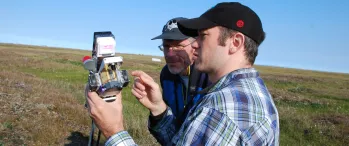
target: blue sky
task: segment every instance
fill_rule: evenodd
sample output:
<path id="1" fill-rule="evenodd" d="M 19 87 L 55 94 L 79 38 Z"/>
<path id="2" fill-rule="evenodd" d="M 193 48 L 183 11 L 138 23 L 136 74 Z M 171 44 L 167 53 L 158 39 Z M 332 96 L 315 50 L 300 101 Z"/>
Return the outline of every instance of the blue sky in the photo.
<path id="1" fill-rule="evenodd" d="M 191 18 L 196 17 L 220 1 L 214 0 L 188 0 L 166 1 L 161 0 L 141 1 L 92 0 L 61 0 L 57 1 L 39 0 L 24 1 L 14 0 L 0 2 L 0 42 L 16 43 L 53 46 L 74 48 L 91 50 L 93 34 L 96 31 L 112 31 L 116 38 L 116 51 L 124 53 L 132 53 L 163 56 L 162 52 L 157 47 L 162 41 L 150 39 L 160 34 L 163 26 L 169 19 L 180 16 Z M 326 71 L 349 73 L 349 8 L 349 1 L 343 0 L 335 0 L 331 2 L 327 0 L 241 0 L 240 2 L 254 9 L 262 20 L 264 28 L 267 34 L 265 42 L 261 46 L 255 63 L 261 65 L 268 65 Z"/>

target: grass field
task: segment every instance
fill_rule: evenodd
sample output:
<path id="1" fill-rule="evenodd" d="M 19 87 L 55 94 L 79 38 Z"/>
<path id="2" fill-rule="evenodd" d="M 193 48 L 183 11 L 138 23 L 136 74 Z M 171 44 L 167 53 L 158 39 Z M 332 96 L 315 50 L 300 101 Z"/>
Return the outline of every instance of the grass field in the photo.
<path id="1" fill-rule="evenodd" d="M 91 125 L 91 121 L 84 106 L 84 85 L 87 79 L 87 71 L 83 69 L 81 61 L 83 56 L 90 55 L 90 51 L 40 47 L 36 46 L 5 44 L 0 44 L 0 146 L 19 145 L 86 145 Z M 349 74 L 330 73 L 263 66 L 256 66 L 271 92 L 280 114 L 280 145 L 349 145 Z M 147 129 L 147 119 L 149 112 L 132 96 L 129 85 L 123 92 L 124 118 L 126 128 L 139 145 L 157 145 L 156 141 L 149 133 Z M 123 68 L 130 71 L 137 69 L 149 73 L 155 80 L 159 82 L 159 74 L 164 63 L 151 62 L 151 56 L 125 54 L 118 54 L 124 57 Z M 101 142 L 106 141 L 101 135 Z"/>

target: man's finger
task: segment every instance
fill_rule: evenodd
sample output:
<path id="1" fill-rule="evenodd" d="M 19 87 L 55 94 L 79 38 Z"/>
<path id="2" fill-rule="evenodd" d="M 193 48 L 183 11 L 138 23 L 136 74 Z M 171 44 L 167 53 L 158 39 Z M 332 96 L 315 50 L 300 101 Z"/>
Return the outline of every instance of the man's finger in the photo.
<path id="1" fill-rule="evenodd" d="M 143 90 L 140 90 L 137 88 L 133 88 L 133 90 L 134 90 L 143 97 L 144 97 L 148 94 Z"/>
<path id="2" fill-rule="evenodd" d="M 99 103 L 104 102 L 102 98 L 95 92 L 88 92 L 88 98 L 87 96 L 88 100 L 91 100 L 89 101 L 93 104 L 101 104 Z"/>
<path id="3" fill-rule="evenodd" d="M 86 99 L 88 103 L 89 107 L 88 105 L 89 110 L 92 104 L 93 107 L 94 104 L 89 95 L 89 91 L 87 91 L 86 94 Z"/>
<path id="4" fill-rule="evenodd" d="M 96 111 L 96 107 L 97 105 L 95 101 L 96 101 L 95 98 L 99 98 L 100 97 L 96 94 L 98 93 L 93 92 L 89 92 L 88 90 L 87 94 L 88 110 L 90 117 L 94 118 L 95 115 L 93 115 L 97 113 L 95 113 Z M 91 112 L 94 111 L 94 113 Z"/>
<path id="5" fill-rule="evenodd" d="M 144 71 L 142 74 L 143 78 L 148 78 L 150 80 L 154 81 L 152 77 L 146 73 Z"/>
<path id="6" fill-rule="evenodd" d="M 140 77 L 144 82 L 145 79 L 149 80 L 154 81 L 153 78 L 144 72 L 142 71 L 135 71 L 131 73 L 133 76 Z"/>
<path id="7" fill-rule="evenodd" d="M 131 91 L 134 96 L 138 99 L 141 99 L 143 96 L 134 89 L 131 90 Z"/>
<path id="8" fill-rule="evenodd" d="M 145 87 L 142 83 L 138 82 L 135 82 L 134 84 L 134 88 L 136 88 L 142 91 L 146 90 L 145 89 Z"/>
<path id="9" fill-rule="evenodd" d="M 157 83 L 155 83 L 153 79 L 149 76 L 147 76 L 147 74 L 141 71 L 135 71 L 131 73 L 133 74 L 132 75 L 140 78 L 142 82 L 143 83 L 151 87 L 152 88 L 153 88 L 157 87 Z"/>
<path id="10" fill-rule="evenodd" d="M 116 102 L 118 105 L 122 105 L 122 91 L 119 91 L 116 95 Z"/>

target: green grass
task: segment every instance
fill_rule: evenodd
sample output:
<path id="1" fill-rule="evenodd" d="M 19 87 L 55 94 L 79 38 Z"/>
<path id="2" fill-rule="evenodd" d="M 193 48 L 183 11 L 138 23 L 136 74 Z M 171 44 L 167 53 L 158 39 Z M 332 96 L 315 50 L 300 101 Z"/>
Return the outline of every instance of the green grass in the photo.
<path id="1" fill-rule="evenodd" d="M 0 145 L 61 145 L 77 143 L 85 146 L 90 128 L 90 119 L 84 107 L 85 99 L 83 92 L 88 73 L 83 67 L 81 61 L 83 56 L 90 55 L 90 51 L 66 49 L 60 48 L 50 48 L 34 46 L 7 44 L 0 44 L 0 97 L 0 109 L 3 113 L 0 119 Z M 267 66 L 256 66 L 270 91 L 273 97 L 279 112 L 281 133 L 280 138 L 280 145 L 345 145 L 349 143 L 349 74 L 344 74 L 273 67 Z M 130 92 L 133 79 L 130 75 L 131 83 L 123 90 L 124 122 L 126 128 L 139 145 L 156 145 L 156 141 L 149 133 L 147 126 L 147 119 L 149 111 L 140 104 Z M 150 61 L 153 56 L 126 54 L 117 54 L 124 58 L 124 63 L 122 67 L 130 72 L 134 70 L 142 70 L 147 72 L 159 83 L 159 74 L 164 64 Z M 106 140 L 102 137 L 102 142 Z"/>

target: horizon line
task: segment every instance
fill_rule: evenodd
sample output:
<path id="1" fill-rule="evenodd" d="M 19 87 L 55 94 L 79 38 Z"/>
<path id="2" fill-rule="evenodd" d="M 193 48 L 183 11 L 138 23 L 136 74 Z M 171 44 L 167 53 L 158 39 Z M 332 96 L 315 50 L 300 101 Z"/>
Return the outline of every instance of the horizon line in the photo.
<path id="1" fill-rule="evenodd" d="M 303 68 L 289 67 L 275 65 L 271 65 L 255 64 L 255 66 L 275 67 L 279 68 L 292 69 L 308 71 L 312 71 L 326 73 L 344 74 L 349 74 L 349 72 L 329 71 L 324 70 L 310 69 Z M 15 45 L 32 46 L 48 48 L 64 49 L 79 50 L 84 51 L 88 51 L 87 49 L 77 48 L 66 47 L 62 47 L 46 45 L 38 45 L 30 44 L 18 43 L 0 42 L 0 44 Z M 161 56 L 150 54 L 133 53 L 123 52 L 115 52 L 118 53 L 124 54 L 137 55 L 154 56 L 160 57 L 163 58 L 163 56 Z"/>

